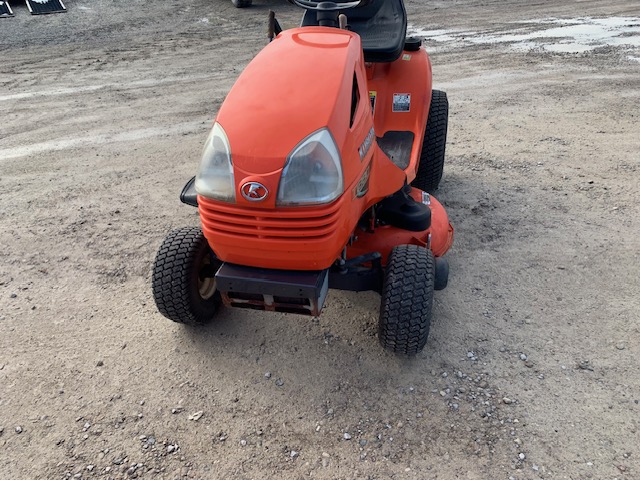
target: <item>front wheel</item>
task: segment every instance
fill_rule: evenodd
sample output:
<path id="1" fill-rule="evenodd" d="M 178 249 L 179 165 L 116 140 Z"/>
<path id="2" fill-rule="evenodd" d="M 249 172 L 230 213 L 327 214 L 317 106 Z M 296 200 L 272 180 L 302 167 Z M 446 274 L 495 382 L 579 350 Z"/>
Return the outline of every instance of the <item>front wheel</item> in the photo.
<path id="1" fill-rule="evenodd" d="M 379 320 L 379 340 L 383 347 L 396 353 L 412 356 L 420 352 L 426 344 L 428 338 L 430 326 L 435 278 L 435 264 L 433 253 L 429 249 L 414 245 L 399 245 L 393 249 L 388 259 L 382 294 L 381 310 Z"/>
<path id="2" fill-rule="evenodd" d="M 190 325 L 201 325 L 212 320 L 221 302 L 221 296 L 217 290 L 214 275 L 221 264 L 209 246 L 200 228 L 194 227 L 185 227 L 171 232 L 163 242 L 157 254 L 153 268 L 152 283 L 153 296 L 158 310 L 166 317 L 175 322 Z"/>

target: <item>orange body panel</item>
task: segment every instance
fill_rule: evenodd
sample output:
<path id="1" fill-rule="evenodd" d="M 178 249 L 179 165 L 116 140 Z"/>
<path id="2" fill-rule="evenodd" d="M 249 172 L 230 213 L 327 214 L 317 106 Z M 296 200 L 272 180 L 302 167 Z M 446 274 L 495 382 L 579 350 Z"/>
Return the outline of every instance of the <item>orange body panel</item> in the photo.
<path id="1" fill-rule="evenodd" d="M 226 132 L 230 144 L 236 192 L 236 204 L 227 203 L 198 196 L 199 210 L 204 234 L 215 253 L 223 261 L 254 267 L 297 270 L 318 270 L 330 267 L 341 254 L 365 211 L 415 178 L 431 95 L 431 66 L 425 51 L 410 52 L 391 64 L 365 65 L 360 38 L 353 32 L 327 27 L 306 27 L 283 31 L 246 68 L 228 95 L 216 119 Z M 314 132 L 325 127 L 331 132 L 341 156 L 345 192 L 331 204 L 282 208 L 276 206 L 278 186 L 288 156 L 300 142 Z M 391 130 L 411 130 L 416 136 L 409 166 L 404 170 L 397 167 L 374 142 L 362 159 L 360 150 L 374 126 L 378 137 Z M 240 193 L 241 186 L 250 181 L 262 183 L 270 194 L 260 203 L 246 201 Z M 411 108 L 409 112 L 392 112 L 393 93 L 411 93 Z M 370 167 L 370 174 L 367 193 L 357 197 L 357 186 Z M 351 123 L 352 91 L 355 77 L 358 86 L 359 102 Z M 369 92 L 378 91 L 376 108 L 372 113 Z"/>
<path id="2" fill-rule="evenodd" d="M 374 118 L 375 130 L 378 137 L 382 137 L 387 131 L 411 131 L 416 135 L 416 139 L 422 139 L 425 131 L 431 101 L 432 83 L 432 70 L 431 63 L 426 50 L 422 49 L 410 52 L 405 51 L 399 60 L 391 63 L 382 63 L 368 64 L 366 70 L 369 92 L 376 97 L 375 104 Z M 408 184 L 414 180 L 418 168 L 422 142 L 417 140 L 413 143 L 409 166 L 405 169 Z M 411 99 L 409 112 L 393 112 L 393 100 L 395 94 L 409 94 Z"/>

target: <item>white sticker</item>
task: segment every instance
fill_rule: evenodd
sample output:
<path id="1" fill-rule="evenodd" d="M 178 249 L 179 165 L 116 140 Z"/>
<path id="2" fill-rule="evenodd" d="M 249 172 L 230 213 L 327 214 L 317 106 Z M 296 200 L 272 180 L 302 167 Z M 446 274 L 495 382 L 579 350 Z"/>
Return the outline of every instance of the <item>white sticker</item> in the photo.
<path id="1" fill-rule="evenodd" d="M 393 112 L 410 112 L 411 102 L 411 94 L 405 93 L 398 93 L 393 95 Z"/>

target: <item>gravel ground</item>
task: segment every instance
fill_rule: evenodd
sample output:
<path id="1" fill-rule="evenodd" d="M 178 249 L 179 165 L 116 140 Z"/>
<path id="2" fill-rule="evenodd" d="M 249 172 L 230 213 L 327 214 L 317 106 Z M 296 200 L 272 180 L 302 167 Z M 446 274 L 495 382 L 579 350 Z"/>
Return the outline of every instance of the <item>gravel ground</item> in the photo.
<path id="1" fill-rule="evenodd" d="M 538 479 L 640 479 L 639 281 L 640 223 L 639 181 L 640 8 L 630 0 L 524 3 L 515 1 L 406 1 L 412 29 L 424 36 L 433 60 L 435 86 L 448 92 L 451 110 L 447 164 L 439 195 L 456 229 L 449 288 L 436 294 L 431 338 L 424 352 L 410 361 L 382 352 L 376 338 L 379 296 L 332 291 L 321 318 L 227 310 L 209 327 L 193 330 L 169 323 L 156 311 L 150 292 L 150 270 L 156 250 L 170 229 L 199 222 L 194 210 L 180 204 L 176 195 L 196 168 L 210 122 L 238 74 L 265 42 L 267 9 L 275 8 L 285 27 L 296 26 L 301 13 L 284 1 L 256 1 L 252 9 L 236 10 L 228 0 L 136 1 L 68 1 L 66 14 L 32 17 L 23 5 L 13 5 L 16 16 L 0 22 L 0 478 L 105 478 Z M 530 45 L 531 33 L 548 29 L 551 19 L 629 19 L 622 42 L 603 42 L 575 54 L 556 47 L 572 39 L 543 36 Z"/>

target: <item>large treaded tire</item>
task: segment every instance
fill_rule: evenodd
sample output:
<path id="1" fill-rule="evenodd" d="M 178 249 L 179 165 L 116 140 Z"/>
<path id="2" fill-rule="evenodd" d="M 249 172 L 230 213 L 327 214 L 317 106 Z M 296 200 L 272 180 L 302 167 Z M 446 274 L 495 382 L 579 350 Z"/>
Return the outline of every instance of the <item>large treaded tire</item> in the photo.
<path id="1" fill-rule="evenodd" d="M 421 154 L 420 161 L 416 177 L 412 183 L 413 186 L 427 192 L 432 193 L 437 189 L 442 178 L 445 160 L 445 154 L 448 125 L 448 114 L 449 108 L 447 96 L 445 92 L 437 90 L 432 90 L 432 97 L 426 129 Z"/>
<path id="2" fill-rule="evenodd" d="M 175 322 L 190 325 L 201 325 L 209 322 L 214 316 L 221 302 L 220 293 L 215 290 L 215 284 L 209 283 L 203 287 L 203 282 L 213 282 L 213 279 L 201 279 L 200 275 L 203 268 L 215 269 L 220 263 L 211 250 L 200 228 L 194 227 L 186 227 L 172 231 L 163 242 L 157 254 L 153 268 L 152 283 L 153 296 L 158 310 L 166 317 Z M 201 289 L 206 291 L 201 294 Z"/>
<path id="3" fill-rule="evenodd" d="M 237 7 L 238 8 L 243 8 L 248 7 L 252 5 L 252 0 L 232 0 L 233 5 Z"/>
<path id="4" fill-rule="evenodd" d="M 433 300 L 435 276 L 435 263 L 433 254 L 429 249 L 414 245 L 401 245 L 394 248 L 389 257 L 386 270 L 382 294 L 381 310 L 379 320 L 379 340 L 384 348 L 397 353 L 411 356 L 420 352 L 426 344 L 429 333 Z"/>

